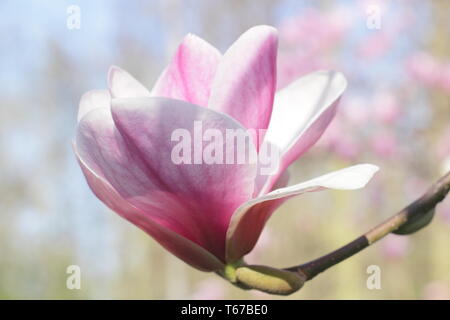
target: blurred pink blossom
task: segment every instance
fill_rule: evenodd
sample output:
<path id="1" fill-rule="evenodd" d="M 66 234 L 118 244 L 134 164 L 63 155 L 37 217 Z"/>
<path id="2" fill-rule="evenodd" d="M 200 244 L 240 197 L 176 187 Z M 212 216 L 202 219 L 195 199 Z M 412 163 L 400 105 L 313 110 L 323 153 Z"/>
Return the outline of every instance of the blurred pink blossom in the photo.
<path id="1" fill-rule="evenodd" d="M 360 148 L 356 137 L 350 134 L 346 126 L 344 126 L 342 121 L 336 121 L 332 123 L 327 131 L 319 142 L 318 145 L 326 148 L 334 153 L 341 158 L 349 161 L 353 161 L 356 157 L 360 151 Z"/>
<path id="2" fill-rule="evenodd" d="M 394 35 L 390 33 L 379 32 L 374 34 L 363 40 L 361 45 L 358 51 L 360 58 L 365 59 L 375 59 L 381 56 L 387 52 L 391 48 Z"/>
<path id="3" fill-rule="evenodd" d="M 404 185 L 404 190 L 403 192 L 411 197 L 411 201 L 415 196 L 416 198 L 425 192 L 429 186 L 428 182 L 418 175 L 408 175 L 406 182 Z"/>
<path id="4" fill-rule="evenodd" d="M 393 94 L 384 92 L 376 96 L 373 103 L 374 104 L 373 111 L 376 120 L 378 120 L 381 124 L 386 125 L 390 125 L 395 123 L 401 116 L 402 112 L 399 101 L 397 99 Z"/>
<path id="5" fill-rule="evenodd" d="M 381 157 L 390 157 L 398 151 L 397 130 L 396 123 L 403 117 L 403 103 L 392 88 L 377 91 L 371 98 L 366 97 L 360 93 L 350 92 L 343 97 L 341 104 L 341 112 L 320 141 L 319 145 L 326 148 L 337 156 L 345 160 L 353 161 L 359 152 L 366 150 L 372 150 Z M 322 12 L 315 10 L 307 10 L 283 24 L 280 29 L 281 49 L 280 56 L 286 59 L 280 59 L 279 65 L 280 77 L 279 86 L 281 87 L 299 75 L 308 72 L 313 68 L 335 68 L 343 70 L 350 76 L 350 80 L 356 84 L 359 80 L 354 71 L 348 68 L 348 57 L 342 58 L 335 54 L 344 38 L 351 31 L 354 24 L 359 23 L 358 16 L 354 11 L 350 12 L 345 7 L 330 11 Z M 390 48 L 396 45 L 396 39 L 405 29 L 409 27 L 415 16 L 407 8 L 400 12 L 395 21 L 384 28 L 375 32 L 366 32 L 360 40 L 361 46 L 350 59 L 357 59 L 356 64 L 364 63 L 367 59 L 377 58 L 388 53 Z M 418 55 L 408 65 L 417 75 L 430 77 L 428 68 L 424 64 L 430 65 L 434 62 L 427 54 Z M 388 10 L 390 5 L 388 1 L 376 2 L 383 15 Z M 367 14 L 367 8 L 374 4 L 369 1 L 359 3 L 361 13 Z M 356 127 L 361 134 L 357 135 L 348 134 Z M 376 132 L 372 137 L 368 135 L 369 131 Z"/>
<path id="6" fill-rule="evenodd" d="M 367 100 L 362 97 L 356 96 L 348 96 L 343 98 L 342 104 L 342 108 L 341 117 L 337 117 L 337 119 L 345 118 L 345 120 L 348 120 L 351 125 L 362 126 L 366 125 L 370 118 L 371 105 L 369 104 Z"/>
<path id="7" fill-rule="evenodd" d="M 449 300 L 450 298 L 450 287 L 447 283 L 439 282 L 435 281 L 437 282 L 432 282 L 427 285 L 424 290 L 423 294 L 423 298 L 427 300 Z"/>
<path id="8" fill-rule="evenodd" d="M 409 251 L 410 247 L 410 239 L 404 236 L 390 235 L 382 241 L 381 246 L 381 251 L 384 257 L 391 260 L 400 259 L 406 256 Z"/>
<path id="9" fill-rule="evenodd" d="M 410 75 L 413 79 L 419 82 L 426 84 L 430 86 L 435 86 L 439 84 L 439 79 L 441 71 L 439 62 L 435 58 L 429 54 L 425 52 L 419 52 L 412 55 L 408 60 L 406 65 Z"/>
<path id="10" fill-rule="evenodd" d="M 446 63 L 442 65 L 441 69 L 441 73 L 439 79 L 439 83 L 441 88 L 445 91 L 449 93 L 450 93 L 450 62 L 446 62 Z"/>
<path id="11" fill-rule="evenodd" d="M 328 58 L 326 52 L 341 41 L 350 24 L 351 16 L 346 7 L 325 13 L 311 8 L 306 10 L 299 15 L 286 20 L 280 27 L 280 44 L 281 48 L 278 66 L 279 77 L 278 80 L 278 88 L 282 88 L 294 79 L 299 76 L 318 69 L 336 69 L 336 64 Z"/>
<path id="12" fill-rule="evenodd" d="M 310 8 L 302 12 L 302 14 L 286 20 L 280 27 L 281 42 L 282 40 L 287 45 L 295 46 L 302 41 L 307 41 L 304 45 L 304 50 L 308 50 L 314 52 L 321 50 L 334 44 L 340 40 L 344 35 L 349 26 L 349 17 L 348 12 L 344 8 L 326 13 L 321 12 L 312 8 Z"/>
<path id="13" fill-rule="evenodd" d="M 219 300 L 224 299 L 225 295 L 225 286 L 224 288 L 225 283 L 221 279 L 215 278 L 210 278 L 205 280 L 204 280 L 198 284 L 195 290 L 192 294 L 191 299 L 196 300 Z"/>
<path id="14" fill-rule="evenodd" d="M 383 131 L 378 131 L 374 133 L 371 139 L 371 144 L 373 151 L 377 154 L 382 157 L 390 157 L 395 153 L 398 148 L 398 144 L 396 139 L 394 135 L 390 132 L 386 130 L 381 130 Z"/>

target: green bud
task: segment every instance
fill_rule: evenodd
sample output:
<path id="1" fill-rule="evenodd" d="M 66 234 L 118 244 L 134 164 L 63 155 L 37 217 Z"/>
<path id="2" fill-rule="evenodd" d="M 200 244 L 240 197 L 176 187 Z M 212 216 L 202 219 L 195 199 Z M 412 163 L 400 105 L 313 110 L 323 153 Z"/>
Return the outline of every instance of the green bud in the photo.
<path id="1" fill-rule="evenodd" d="M 427 226 L 432 220 L 434 216 L 435 211 L 433 207 L 433 209 L 429 211 L 424 215 L 420 215 L 419 217 L 410 218 L 410 220 L 405 223 L 399 228 L 396 230 L 392 232 L 395 234 L 402 235 L 406 235 L 411 234 Z"/>
<path id="2" fill-rule="evenodd" d="M 291 294 L 299 290 L 303 285 L 307 278 L 299 274 L 266 266 L 256 265 L 245 265 L 247 266 L 238 267 L 235 271 L 235 275 L 237 282 L 242 284 L 250 288 L 259 290 L 270 294 L 287 295 Z"/>

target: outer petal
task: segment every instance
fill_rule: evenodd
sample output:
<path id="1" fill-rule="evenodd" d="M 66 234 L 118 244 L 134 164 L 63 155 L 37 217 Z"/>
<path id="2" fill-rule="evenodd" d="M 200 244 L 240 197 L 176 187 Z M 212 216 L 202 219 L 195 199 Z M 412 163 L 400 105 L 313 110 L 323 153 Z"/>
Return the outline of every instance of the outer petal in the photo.
<path id="1" fill-rule="evenodd" d="M 247 128 L 258 129 L 267 129 L 272 111 L 273 99 L 276 88 L 276 72 L 277 36 L 276 29 L 268 26 L 258 26 L 250 29 L 241 36 L 225 53 L 220 63 L 213 82 L 209 104 L 210 108 L 226 113 L 236 119 Z"/>
<path id="2" fill-rule="evenodd" d="M 87 92 L 82 96 L 80 100 L 77 118 L 79 122 L 81 118 L 90 111 L 97 108 L 108 108 L 110 105 L 110 94 L 108 90 L 93 90 Z"/>
<path id="3" fill-rule="evenodd" d="M 178 99 L 202 106 L 207 106 L 212 82 L 219 62 L 221 58 L 221 53 L 211 45 L 202 39 L 194 35 L 190 34 L 185 37 L 183 41 L 179 46 L 169 65 L 163 72 L 157 81 L 151 93 L 151 96 Z"/>
<path id="4" fill-rule="evenodd" d="M 150 93 L 144 85 L 143 85 L 126 71 L 116 66 L 111 66 L 108 73 L 108 87 L 112 98 L 140 97 L 146 97 L 150 96 Z"/>
<path id="5" fill-rule="evenodd" d="M 213 271 L 223 269 L 223 263 L 210 253 L 198 245 L 163 226 L 157 223 L 142 211 L 132 205 L 123 198 L 120 195 L 107 181 L 97 175 L 85 165 L 77 154 L 78 161 L 90 187 L 96 196 L 111 209 L 146 232 L 162 245 L 166 249 L 190 265 L 203 271 Z"/>
<path id="6" fill-rule="evenodd" d="M 341 73 L 330 71 L 319 71 L 307 75 L 295 81 L 287 87 L 276 93 L 272 116 L 269 127 L 265 136 L 265 141 L 273 145 L 277 146 L 281 153 L 280 165 L 278 175 L 274 175 L 268 180 L 267 184 L 262 193 L 268 190 L 277 178 L 279 174 L 285 170 L 288 166 L 305 152 L 319 139 L 333 118 L 337 107 L 338 99 L 346 88 L 347 84 L 345 78 Z"/>
<path id="7" fill-rule="evenodd" d="M 80 159 L 97 175 L 108 181 L 119 194 L 125 199 L 132 198 L 136 201 L 145 202 L 147 214 L 160 224 L 172 230 L 195 242 L 200 244 L 199 234 L 194 231 L 196 227 L 187 216 L 188 209 L 179 202 L 174 196 L 163 189 L 158 182 L 157 177 L 148 171 L 145 163 L 135 151 L 129 149 L 127 143 L 115 126 L 109 108 L 98 108 L 85 115 L 79 123 L 76 140 L 77 149 Z"/>
<path id="8" fill-rule="evenodd" d="M 115 124 L 108 110 L 96 109 L 83 118 L 79 125 L 77 143 L 80 156 L 94 172 L 104 177 L 123 198 L 164 226 L 196 243 L 223 260 L 225 252 L 225 235 L 229 220 L 234 209 L 251 197 L 256 168 L 255 164 L 230 165 L 218 164 L 205 165 L 201 164 L 174 164 L 170 155 L 176 143 L 171 141 L 171 136 L 175 129 L 185 129 L 194 137 L 193 129 L 194 121 L 202 121 L 203 129 L 214 128 L 221 130 L 242 128 L 237 122 L 226 116 L 207 109 L 177 100 L 158 98 L 129 98 L 127 99 L 113 99 L 112 106 Z M 255 148 L 252 144 L 247 148 Z"/>
<path id="9" fill-rule="evenodd" d="M 279 205 L 278 201 L 307 192 L 312 192 L 327 189 L 356 189 L 364 187 L 378 169 L 378 167 L 368 164 L 357 165 L 333 172 L 305 182 L 284 188 L 277 189 L 263 196 L 250 200 L 239 207 L 232 216 L 227 234 L 227 253 L 226 257 L 227 261 L 234 261 L 240 258 L 252 250 L 266 222 L 274 210 Z"/>

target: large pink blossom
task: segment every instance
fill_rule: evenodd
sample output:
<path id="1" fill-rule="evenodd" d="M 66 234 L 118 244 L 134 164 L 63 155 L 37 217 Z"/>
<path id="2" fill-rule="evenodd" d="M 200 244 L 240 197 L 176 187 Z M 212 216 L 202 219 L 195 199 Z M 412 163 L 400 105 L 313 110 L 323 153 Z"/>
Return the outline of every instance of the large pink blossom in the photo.
<path id="1" fill-rule="evenodd" d="M 108 76 L 108 90 L 89 91 L 81 98 L 75 147 L 79 163 L 90 187 L 98 198 L 114 211 L 145 231 L 169 251 L 192 266 L 205 271 L 222 270 L 226 264 L 235 262 L 251 251 L 273 211 L 289 198 L 303 193 L 328 189 L 354 189 L 363 187 L 377 170 L 376 166 L 363 164 L 330 173 L 308 181 L 287 187 L 287 167 L 316 143 L 334 116 L 338 101 L 347 84 L 342 74 L 329 71 L 320 71 L 306 75 L 276 93 L 277 31 L 270 26 L 257 26 L 247 31 L 223 54 L 203 40 L 193 35 L 187 35 L 179 46 L 173 58 L 150 91 L 128 73 L 117 67 L 111 67 Z M 204 128 L 213 128 L 223 132 L 229 129 L 267 129 L 263 141 L 281 152 L 279 169 L 271 175 L 263 176 L 259 173 L 258 163 L 230 164 L 175 164 L 171 159 L 171 133 L 178 128 L 184 128 L 193 134 L 195 121 L 201 121 Z M 261 142 L 256 140 L 248 143 L 245 151 L 259 152 Z"/>

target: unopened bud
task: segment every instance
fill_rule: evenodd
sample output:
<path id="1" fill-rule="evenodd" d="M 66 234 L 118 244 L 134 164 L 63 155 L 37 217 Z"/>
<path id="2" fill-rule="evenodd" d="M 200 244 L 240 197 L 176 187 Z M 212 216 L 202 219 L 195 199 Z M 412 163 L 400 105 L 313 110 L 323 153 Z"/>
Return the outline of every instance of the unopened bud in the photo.
<path id="1" fill-rule="evenodd" d="M 246 266 L 238 267 L 235 273 L 237 282 L 243 284 L 250 288 L 259 290 L 270 294 L 287 295 L 291 294 L 299 290 L 303 285 L 307 278 L 297 273 L 265 266 L 255 265 L 248 265 Z"/>

